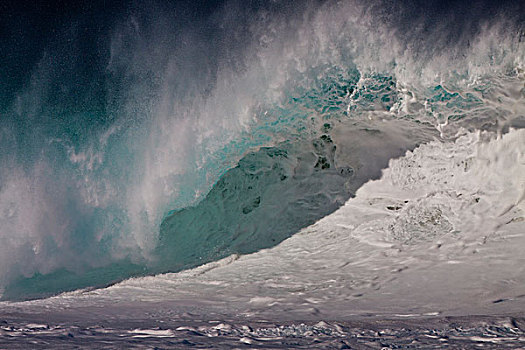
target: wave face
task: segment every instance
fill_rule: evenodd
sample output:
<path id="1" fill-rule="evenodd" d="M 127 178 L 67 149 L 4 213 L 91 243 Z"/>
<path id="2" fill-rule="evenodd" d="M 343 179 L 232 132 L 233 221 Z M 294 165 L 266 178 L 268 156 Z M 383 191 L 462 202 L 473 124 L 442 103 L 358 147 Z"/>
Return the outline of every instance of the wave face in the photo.
<path id="1" fill-rule="evenodd" d="M 464 4 L 440 8 L 431 4 L 400 3 L 394 6 L 378 2 L 243 3 L 233 1 L 224 3 L 122 4 L 108 10 L 102 3 L 74 12 L 74 19 L 55 20 L 48 36 L 30 37 L 25 45 L 37 53 L 21 50 L 29 67 L 20 67 L 16 51 L 6 59 L 2 74 L 9 88 L 1 96 L 0 161 L 0 280 L 4 299 L 33 298 L 79 288 L 103 286 L 132 276 L 180 270 L 237 253 L 244 254 L 271 247 L 338 208 L 366 181 L 379 177 L 390 160 L 432 139 L 453 140 L 468 131 L 483 130 L 499 133 L 524 126 L 524 57 L 522 5 L 481 3 L 467 12 Z M 14 22 L 5 45 L 14 42 L 19 31 Z"/>

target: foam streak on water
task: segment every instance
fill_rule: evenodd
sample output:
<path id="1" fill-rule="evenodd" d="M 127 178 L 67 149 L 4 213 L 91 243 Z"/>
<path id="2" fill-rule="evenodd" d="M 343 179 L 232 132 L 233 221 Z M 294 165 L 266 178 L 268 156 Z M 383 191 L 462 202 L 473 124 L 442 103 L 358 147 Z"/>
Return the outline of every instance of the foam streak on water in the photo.
<path id="1" fill-rule="evenodd" d="M 69 347 L 85 348 L 88 341 L 90 347 L 105 347 L 109 345 L 137 349 L 156 347 L 195 348 L 231 348 L 246 347 L 269 348 L 319 349 L 386 348 L 412 347 L 416 338 L 418 348 L 433 349 L 441 349 L 445 347 L 514 349 L 522 345 L 525 340 L 523 329 L 523 319 L 509 318 L 488 319 L 483 317 L 453 318 L 446 320 L 426 320 L 409 321 L 405 320 L 337 322 L 298 323 L 280 324 L 262 321 L 248 323 L 244 320 L 229 320 L 227 324 L 214 320 L 198 322 L 178 316 L 178 322 L 165 322 L 142 319 L 138 322 L 117 323 L 109 321 L 104 324 L 84 323 L 71 326 L 64 324 L 25 324 L 18 321 L 2 322 L 0 344 L 14 349 L 23 348 L 27 345 L 21 342 L 22 337 L 31 338 L 31 348 L 61 347 L 66 339 Z M 153 328 L 133 328 L 145 324 L 158 325 Z"/>

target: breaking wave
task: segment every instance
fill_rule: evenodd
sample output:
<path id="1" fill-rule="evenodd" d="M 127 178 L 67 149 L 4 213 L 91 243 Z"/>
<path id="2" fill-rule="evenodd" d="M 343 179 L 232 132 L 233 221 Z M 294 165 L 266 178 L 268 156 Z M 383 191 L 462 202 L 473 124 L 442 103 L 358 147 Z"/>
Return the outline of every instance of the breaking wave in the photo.
<path id="1" fill-rule="evenodd" d="M 5 94 L 2 111 L 0 169 L 0 280 L 4 299 L 33 298 L 79 288 L 103 286 L 132 276 L 182 270 L 238 253 L 243 254 L 271 247 L 340 207 L 368 180 L 380 177 L 389 160 L 432 140 L 453 140 L 471 131 L 483 130 L 499 134 L 525 126 L 525 58 L 523 22 L 510 5 L 496 9 L 492 19 L 468 17 L 460 27 L 453 12 L 433 14 L 429 6 L 426 15 L 409 21 L 410 5 L 390 8 L 383 4 L 305 2 L 295 6 L 277 1 L 266 4 L 227 2 L 207 14 L 195 14 L 189 5 L 134 4 L 114 18 L 96 38 L 86 38 L 80 28 L 99 25 L 81 17 L 67 24 L 42 54 L 30 77 L 13 95 Z M 417 240 L 420 227 L 399 230 L 393 223 L 394 240 Z M 442 221 L 440 230 L 446 231 L 449 223 Z"/>

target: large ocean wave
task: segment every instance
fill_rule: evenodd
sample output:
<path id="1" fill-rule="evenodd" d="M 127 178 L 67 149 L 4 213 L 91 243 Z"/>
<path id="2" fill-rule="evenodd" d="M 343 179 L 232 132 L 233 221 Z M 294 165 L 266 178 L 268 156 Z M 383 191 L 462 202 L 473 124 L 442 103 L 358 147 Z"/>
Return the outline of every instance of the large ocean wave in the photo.
<path id="1" fill-rule="evenodd" d="M 421 17 L 408 19 L 417 10 L 408 5 L 390 8 L 381 2 L 365 5 L 358 2 L 289 4 L 278 2 L 246 4 L 227 2 L 205 13 L 194 13 L 190 5 L 133 4 L 113 18 L 94 23 L 80 17 L 65 25 L 42 53 L 29 78 L 14 94 L 5 93 L 2 111 L 0 169 L 0 281 L 4 299 L 34 298 L 79 288 L 104 286 L 132 276 L 178 271 L 235 254 L 245 254 L 273 246 L 343 205 L 367 180 L 379 178 L 389 160 L 432 140 L 450 142 L 476 129 L 499 134 L 524 126 L 525 64 L 523 20 L 513 6 L 487 7 L 495 16 L 479 16 L 483 9 L 466 16 L 459 8 L 433 15 L 431 5 L 421 6 Z M 85 26 L 101 28 L 95 38 L 86 39 Z M 396 231 L 398 239 L 409 240 L 415 232 Z"/>

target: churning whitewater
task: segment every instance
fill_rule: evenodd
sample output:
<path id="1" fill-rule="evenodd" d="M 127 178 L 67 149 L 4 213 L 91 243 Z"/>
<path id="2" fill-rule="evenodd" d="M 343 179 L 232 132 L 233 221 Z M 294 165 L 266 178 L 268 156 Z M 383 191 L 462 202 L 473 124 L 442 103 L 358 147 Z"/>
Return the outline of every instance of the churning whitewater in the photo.
<path id="1" fill-rule="evenodd" d="M 244 2 L 226 1 L 200 11 L 185 3 L 135 2 L 103 15 L 81 15 L 63 23 L 46 43 L 29 42 L 36 47 L 44 47 L 28 73 L 13 71 L 0 105 L 0 288 L 2 313 L 51 312 L 70 307 L 86 310 L 133 302 L 156 306 L 158 319 L 172 317 L 162 311 L 169 304 L 195 313 L 282 320 L 348 319 L 355 316 L 522 315 L 525 308 L 525 39 L 522 5 L 471 5 L 424 6 L 417 17 L 413 6 L 379 1 Z"/>

